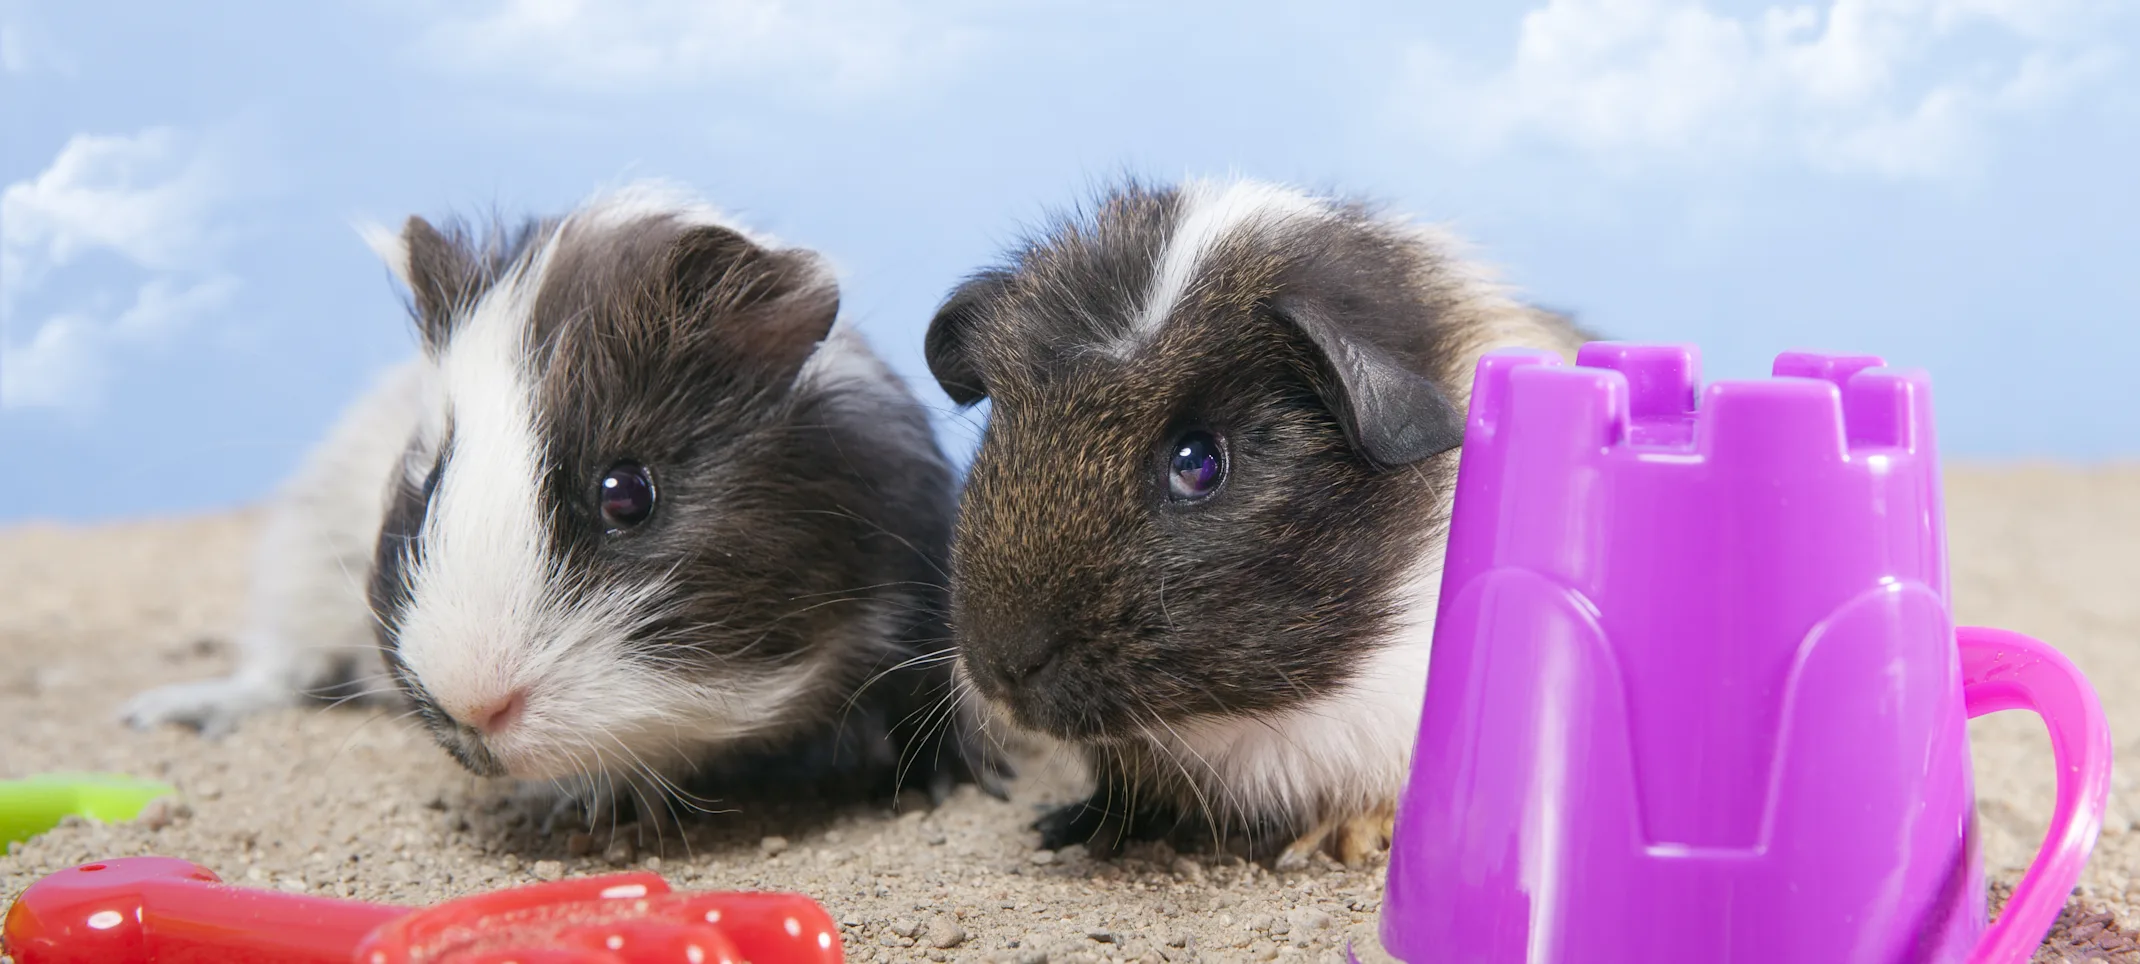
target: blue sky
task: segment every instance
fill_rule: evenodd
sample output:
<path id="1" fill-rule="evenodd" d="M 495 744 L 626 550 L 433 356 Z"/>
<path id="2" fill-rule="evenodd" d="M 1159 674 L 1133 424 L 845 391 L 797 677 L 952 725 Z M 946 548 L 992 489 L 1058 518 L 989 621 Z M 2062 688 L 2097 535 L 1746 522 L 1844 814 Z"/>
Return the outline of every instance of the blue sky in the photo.
<path id="1" fill-rule="evenodd" d="M 941 294 L 1049 209 L 1077 201 L 1111 175 L 1247 174 L 1375 197 L 1466 234 L 1526 292 L 1618 337 L 1698 342 L 1710 376 L 1753 376 L 1786 347 L 1871 351 L 1933 373 L 1943 448 L 1950 457 L 2100 460 L 2140 455 L 2140 196 L 2140 9 L 2126 0 L 1839 0 L 1794 6 L 1690 0 L 1546 0 L 1480 4 L 1011 2 L 827 3 L 814 0 L 555 0 L 122 3 L 0 0 L 0 519 L 131 516 L 237 505 L 265 494 L 367 376 L 414 345 L 390 279 L 350 224 L 457 212 L 554 213 L 599 188 L 644 175 L 680 180 L 761 229 L 826 252 L 843 271 L 846 311 L 934 406 L 948 408 L 919 359 L 920 332 Z M 946 446 L 964 456 L 972 425 L 945 417 Z"/>

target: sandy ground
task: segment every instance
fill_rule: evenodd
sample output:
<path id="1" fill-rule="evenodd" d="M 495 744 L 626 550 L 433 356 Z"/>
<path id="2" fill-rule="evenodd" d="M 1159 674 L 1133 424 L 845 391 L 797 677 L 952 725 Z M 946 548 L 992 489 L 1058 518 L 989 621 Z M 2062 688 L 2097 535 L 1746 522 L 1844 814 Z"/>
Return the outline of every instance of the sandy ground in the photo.
<path id="1" fill-rule="evenodd" d="M 231 656 L 220 640 L 234 626 L 250 519 L 244 514 L 81 528 L 34 525 L 0 531 L 0 779 L 59 769 L 98 769 L 161 777 L 181 787 L 181 802 L 127 826 L 74 823 L 14 848 L 0 862 L 0 894 L 11 896 L 44 873 L 100 858 L 149 852 L 193 859 L 235 882 L 380 901 L 426 903 L 475 891 L 626 866 L 655 868 L 680 887 L 790 889 L 816 896 L 841 921 L 851 960 L 1338 960 L 1346 937 L 1372 934 L 1381 873 L 1325 866 L 1279 875 L 1231 860 L 1144 850 L 1113 864 L 1039 850 L 1026 827 L 1040 804 L 1072 795 L 1076 776 L 1058 767 L 1027 777 L 1009 803 L 965 791 L 941 808 L 795 815 L 773 822 L 732 815 L 701 819 L 683 841 L 619 832 L 539 834 L 506 787 L 470 778 L 412 728 L 364 711 L 292 711 L 260 718 L 218 744 L 175 730 L 136 735 L 113 721 L 117 704 L 144 686 L 223 672 Z M 1955 591 L 1961 621 L 2007 627 L 2054 641 L 2081 665 L 2102 693 L 2118 743 L 2117 797 L 2084 881 L 2038 961 L 2140 959 L 2133 940 L 2140 927 L 2140 800 L 2131 777 L 2140 759 L 2140 493 L 2140 469 L 1964 468 L 1950 474 L 1949 505 Z M 2011 883 L 2040 840 L 2053 795 L 2047 743 L 2032 717 L 2008 713 L 1972 723 L 1988 867 L 1995 883 Z"/>

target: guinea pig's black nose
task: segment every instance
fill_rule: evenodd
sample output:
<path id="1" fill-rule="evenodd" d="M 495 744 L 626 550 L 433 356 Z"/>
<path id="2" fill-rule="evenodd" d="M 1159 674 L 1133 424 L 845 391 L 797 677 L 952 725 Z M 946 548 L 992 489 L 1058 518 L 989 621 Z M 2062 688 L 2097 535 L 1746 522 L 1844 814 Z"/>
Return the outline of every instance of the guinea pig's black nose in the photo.
<path id="1" fill-rule="evenodd" d="M 1064 647 L 1062 634 L 1044 629 L 1002 634 L 997 639 L 992 662 L 998 674 L 1005 682 L 1013 684 L 1027 683 L 1056 662 Z"/>

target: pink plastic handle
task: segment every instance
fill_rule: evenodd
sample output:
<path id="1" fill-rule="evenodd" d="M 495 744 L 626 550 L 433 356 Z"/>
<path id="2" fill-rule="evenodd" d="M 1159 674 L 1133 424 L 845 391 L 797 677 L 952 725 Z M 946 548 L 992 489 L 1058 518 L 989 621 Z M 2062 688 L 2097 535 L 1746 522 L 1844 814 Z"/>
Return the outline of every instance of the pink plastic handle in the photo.
<path id="1" fill-rule="evenodd" d="M 1966 714 L 1972 718 L 2009 709 L 2027 709 L 2039 715 L 2048 729 L 2058 776 L 2055 812 L 2043 845 L 1998 918 L 1985 933 L 1970 960 L 1971 964 L 2025 964 L 2040 946 L 2076 884 L 2098 838 L 2110 790 L 2112 740 L 2096 693 L 2069 659 L 2045 643 L 2017 633 L 1991 628 L 1957 627 Z"/>

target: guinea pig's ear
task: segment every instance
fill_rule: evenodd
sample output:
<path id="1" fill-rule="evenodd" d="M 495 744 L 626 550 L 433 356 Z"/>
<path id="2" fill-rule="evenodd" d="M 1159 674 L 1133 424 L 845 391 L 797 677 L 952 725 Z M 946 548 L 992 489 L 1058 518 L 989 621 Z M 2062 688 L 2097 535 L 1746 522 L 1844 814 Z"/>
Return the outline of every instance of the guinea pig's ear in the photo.
<path id="1" fill-rule="evenodd" d="M 971 331 L 1008 293 L 1010 274 L 1000 270 L 987 270 L 975 275 L 955 289 L 938 310 L 927 329 L 924 346 L 926 362 L 940 386 L 956 405 L 971 406 L 987 397 L 988 390 L 969 351 L 968 338 Z"/>
<path id="2" fill-rule="evenodd" d="M 679 311 L 692 322 L 715 325 L 722 340 L 739 353 L 780 374 L 791 377 L 829 334 L 838 314 L 841 293 L 831 268 L 819 255 L 804 249 L 769 250 L 731 229 L 710 225 L 692 227 L 679 236 L 669 249 L 666 267 L 668 294 Z"/>
<path id="3" fill-rule="evenodd" d="M 1338 419 L 1351 444 L 1377 466 L 1385 469 L 1406 465 L 1458 448 L 1464 439 L 1465 414 L 1433 381 L 1410 370 L 1367 336 L 1368 325 L 1306 298 L 1290 298 L 1272 304 L 1278 315 L 1302 331 L 1318 349 L 1326 380 L 1319 393 Z"/>
<path id="4" fill-rule="evenodd" d="M 411 216 L 405 224 L 398 243 L 402 264 L 397 267 L 397 275 L 409 289 L 415 303 L 417 319 L 426 347 L 435 353 L 444 347 L 455 325 L 456 316 L 480 295 L 485 282 L 476 254 L 458 233 L 449 237 L 420 216 Z"/>
<path id="5" fill-rule="evenodd" d="M 355 230 L 366 245 L 391 273 L 395 281 L 406 289 L 410 287 L 408 249 L 402 235 L 376 222 L 364 221 L 354 225 Z"/>

